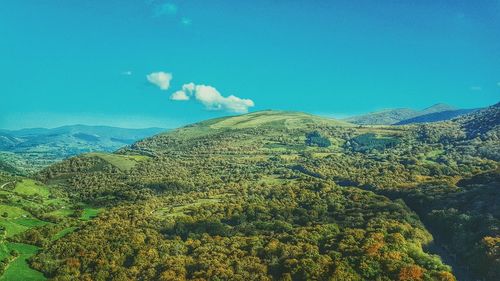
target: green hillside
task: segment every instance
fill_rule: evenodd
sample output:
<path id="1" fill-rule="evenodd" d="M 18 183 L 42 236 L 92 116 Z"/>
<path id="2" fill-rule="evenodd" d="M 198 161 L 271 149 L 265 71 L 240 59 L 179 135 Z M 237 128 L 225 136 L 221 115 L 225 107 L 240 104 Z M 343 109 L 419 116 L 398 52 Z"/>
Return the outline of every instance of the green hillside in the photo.
<path id="1" fill-rule="evenodd" d="M 84 207 L 83 205 L 70 202 L 64 192 L 54 186 L 47 186 L 39 182 L 3 173 L 0 177 L 0 281 L 15 281 L 19 280 L 34 281 L 47 280 L 46 276 L 41 272 L 34 269 L 30 265 L 30 259 L 45 247 L 77 230 L 81 224 L 95 216 L 97 212 L 95 208 Z"/>
<path id="2" fill-rule="evenodd" d="M 455 121 L 461 124 L 467 134 L 469 138 L 489 136 L 490 137 L 494 135 L 498 138 L 500 135 L 500 103 L 498 103 L 489 107 L 473 113 L 457 118 Z"/>
<path id="3" fill-rule="evenodd" d="M 458 184 L 482 172 L 498 173 L 496 155 L 483 152 L 499 142 L 490 136 L 490 131 L 482 132 L 483 140 L 469 139 L 462 123 L 458 121 L 406 126 L 360 126 L 297 112 L 264 111 L 244 115 L 208 120 L 146 139 L 113 154 L 87 154 L 58 163 L 39 173 L 39 179 L 50 185 L 57 185 L 76 204 L 91 204 L 94 210 L 101 209 L 98 216 L 72 234 L 45 245 L 31 262 L 32 267 L 52 278 L 107 279 L 182 280 L 186 279 L 217 280 L 454 280 L 453 275 L 495 280 L 498 272 L 483 268 L 498 268 L 498 258 L 491 254 L 499 238 L 499 215 L 495 208 L 477 208 L 477 203 L 487 206 L 489 198 L 498 197 L 498 188 L 488 188 L 488 197 L 476 197 L 476 204 L 466 205 L 472 195 L 457 196 Z M 474 231 L 445 233 L 434 225 L 453 228 L 464 215 L 483 224 L 483 228 Z M 495 186 L 494 179 L 486 177 L 482 185 Z M 440 209 L 436 200 L 448 203 L 449 209 Z M 428 215 L 429 212 L 442 212 L 444 216 Z M 453 211 L 454 206 L 463 206 L 459 213 Z M 107 257 L 96 264 L 94 257 Z M 434 251 L 436 247 L 447 251 Z"/>
<path id="4" fill-rule="evenodd" d="M 234 117 L 224 118 L 221 120 L 211 121 L 209 127 L 217 129 L 227 128 L 232 129 L 257 128 L 260 127 L 268 127 L 280 129 L 282 128 L 291 129 L 300 129 L 307 125 L 329 125 L 333 126 L 338 125 L 349 125 L 348 123 L 332 119 L 328 119 L 319 117 L 305 113 L 299 112 L 274 111 L 269 110 L 267 111 L 261 111 Z"/>

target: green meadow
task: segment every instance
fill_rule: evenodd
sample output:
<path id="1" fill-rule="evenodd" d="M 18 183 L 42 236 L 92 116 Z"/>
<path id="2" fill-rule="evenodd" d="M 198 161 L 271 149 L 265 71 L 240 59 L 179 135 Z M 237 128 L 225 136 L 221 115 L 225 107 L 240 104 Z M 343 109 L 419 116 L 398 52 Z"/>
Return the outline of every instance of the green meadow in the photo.
<path id="1" fill-rule="evenodd" d="M 101 159 L 105 161 L 119 169 L 123 171 L 127 171 L 131 169 L 140 162 L 148 159 L 150 157 L 139 155 L 123 155 L 104 153 L 89 153 L 84 155 L 86 157 L 96 157 Z"/>
<path id="2" fill-rule="evenodd" d="M 3 258 L 7 257 L 12 250 L 16 250 L 19 255 L 12 260 L 8 265 L 3 274 L 0 278 L 0 281 L 33 281 L 46 280 L 46 279 L 41 272 L 31 269 L 29 265 L 27 260 L 32 256 L 38 252 L 39 248 L 35 246 L 30 245 L 21 243 L 14 243 L 9 242 L 0 244 L 0 257 Z"/>
<path id="3" fill-rule="evenodd" d="M 75 207 L 63 196 L 52 187 L 30 179 L 18 179 L 4 186 L 5 181 L 0 183 L 3 188 L 0 192 L 0 226 L 2 230 L 0 240 L 0 259 L 7 262 L 0 274 L 0 281 L 30 281 L 47 280 L 42 273 L 31 268 L 27 260 L 39 251 L 40 247 L 20 242 L 25 240 L 23 235 L 28 232 L 37 233 L 43 233 L 43 229 L 48 229 L 47 234 L 47 241 L 55 241 L 77 230 L 79 223 L 89 220 L 96 216 L 102 209 L 84 206 L 81 217 L 73 218 Z M 36 232 L 39 228 L 41 232 Z"/>

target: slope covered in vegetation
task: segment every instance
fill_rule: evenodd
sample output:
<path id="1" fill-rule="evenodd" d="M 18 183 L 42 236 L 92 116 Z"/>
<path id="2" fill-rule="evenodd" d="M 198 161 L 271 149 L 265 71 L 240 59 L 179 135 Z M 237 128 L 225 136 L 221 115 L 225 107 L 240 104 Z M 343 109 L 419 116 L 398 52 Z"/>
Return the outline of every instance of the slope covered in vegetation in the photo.
<path id="1" fill-rule="evenodd" d="M 52 243 L 77 229 L 86 219 L 82 214 L 86 209 L 70 202 L 62 191 L 54 187 L 49 187 L 38 182 L 9 174 L 5 172 L 0 172 L 0 281 L 14 281 L 18 280 L 37 281 L 46 279 L 42 273 L 33 269 L 29 264 L 29 259 L 43 247 Z"/>
<path id="2" fill-rule="evenodd" d="M 143 280 L 392 280 L 454 280 L 452 269 L 424 249 L 433 239 L 418 217 L 407 205 L 414 209 L 440 240 L 453 241 L 445 245 L 460 264 L 472 260 L 486 260 L 492 267 L 499 265 L 496 248 L 498 212 L 465 204 L 457 215 L 480 216 L 486 231 L 464 232 L 463 237 L 450 238 L 435 226 L 454 227 L 453 211 L 446 216 L 428 215 L 434 205 L 417 197 L 438 185 L 437 194 L 429 193 L 431 202 L 449 201 L 448 211 L 472 197 L 458 196 L 456 190 L 463 180 L 482 172 L 498 173 L 495 155 L 482 153 L 483 145 L 494 145 L 499 143 L 485 132 L 483 140 L 469 139 L 461 122 L 446 122 L 413 126 L 361 127 L 300 113 L 265 111 L 239 116 L 209 120 L 146 139 L 109 156 L 93 154 L 76 157 L 52 166 L 38 175 L 40 179 L 65 191 L 74 202 L 97 203 L 106 210 L 97 218 L 70 234 L 52 243 L 44 244 L 40 253 L 31 260 L 31 265 L 52 279 Z M 482 271 L 485 263 L 470 264 L 472 273 L 486 280 L 495 280 L 498 273 Z M 24 242 L 30 243 L 30 236 L 23 236 Z M 455 244 L 468 243 L 459 250 Z"/>

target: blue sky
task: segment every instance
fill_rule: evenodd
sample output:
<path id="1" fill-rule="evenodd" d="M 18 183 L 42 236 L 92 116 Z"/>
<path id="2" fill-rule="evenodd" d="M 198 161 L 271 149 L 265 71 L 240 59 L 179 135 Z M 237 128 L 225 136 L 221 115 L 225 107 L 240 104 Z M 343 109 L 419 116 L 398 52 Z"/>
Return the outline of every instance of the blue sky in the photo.
<path id="1" fill-rule="evenodd" d="M 128 127 L 171 127 L 219 116 L 266 109 L 297 110 L 332 116 L 343 116 L 396 107 L 422 108 L 441 102 L 464 108 L 480 107 L 499 102 L 500 93 L 500 0 L 310 0 L 236 1 L 180 0 L 176 1 L 148 0 L 127 1 L 119 0 L 3 0 L 0 11 L 0 128 L 47 127 L 77 123 L 114 125 Z"/>

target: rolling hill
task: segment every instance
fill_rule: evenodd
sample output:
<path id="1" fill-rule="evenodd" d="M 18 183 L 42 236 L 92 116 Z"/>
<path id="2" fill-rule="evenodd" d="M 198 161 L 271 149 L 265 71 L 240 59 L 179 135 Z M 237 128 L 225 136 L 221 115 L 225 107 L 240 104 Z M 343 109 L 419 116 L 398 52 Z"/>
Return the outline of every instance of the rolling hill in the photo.
<path id="1" fill-rule="evenodd" d="M 13 131 L 3 130 L 0 131 L 0 159 L 6 162 L 22 171 L 27 172 L 35 171 L 60 160 L 83 153 L 97 151 L 112 152 L 124 146 L 131 144 L 140 139 L 154 135 L 165 130 L 160 128 L 136 129 L 130 129 L 102 126 L 95 126 L 75 125 L 49 129 L 38 128 L 32 129 L 25 129 Z"/>

